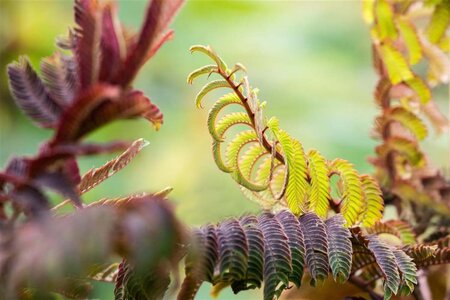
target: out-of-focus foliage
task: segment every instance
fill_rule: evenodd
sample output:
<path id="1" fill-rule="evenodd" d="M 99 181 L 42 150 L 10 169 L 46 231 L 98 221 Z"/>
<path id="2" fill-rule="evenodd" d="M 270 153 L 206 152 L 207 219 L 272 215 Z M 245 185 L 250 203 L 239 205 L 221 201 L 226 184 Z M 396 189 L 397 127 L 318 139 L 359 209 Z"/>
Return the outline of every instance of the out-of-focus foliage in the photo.
<path id="1" fill-rule="evenodd" d="M 450 64 L 448 42 L 448 29 L 450 22 L 449 1 L 415 1 L 395 3 L 394 1 L 377 0 L 365 2 L 364 13 L 365 19 L 371 26 L 371 34 L 373 47 L 374 67 L 380 77 L 375 92 L 375 101 L 382 111 L 375 121 L 374 136 L 382 142 L 376 149 L 377 157 L 371 160 L 376 167 L 376 176 L 386 193 L 391 193 L 394 198 L 392 202 L 413 202 L 412 213 L 416 220 L 407 219 L 419 223 L 423 216 L 431 209 L 447 216 L 450 216 L 450 184 L 439 168 L 434 167 L 418 143 L 428 136 L 428 129 L 421 115 L 425 115 L 438 132 L 448 132 L 449 126 L 448 120 L 438 107 L 434 98 L 440 85 L 449 84 Z M 400 211 L 405 216 L 409 213 Z"/>

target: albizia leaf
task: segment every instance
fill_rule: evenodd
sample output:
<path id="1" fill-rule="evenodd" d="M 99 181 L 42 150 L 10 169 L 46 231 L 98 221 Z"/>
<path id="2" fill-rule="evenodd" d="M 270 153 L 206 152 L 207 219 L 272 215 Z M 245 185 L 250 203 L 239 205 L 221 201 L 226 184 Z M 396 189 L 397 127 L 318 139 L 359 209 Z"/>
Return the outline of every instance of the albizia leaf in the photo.
<path id="1" fill-rule="evenodd" d="M 237 219 L 232 219 L 222 222 L 218 227 L 218 238 L 220 261 L 219 260 L 220 270 L 220 276 L 226 281 L 241 280 L 245 277 L 248 264 L 248 244 L 242 228 Z"/>
<path id="2" fill-rule="evenodd" d="M 366 175 L 362 175 L 360 176 L 364 198 L 364 207 L 360 216 L 358 220 L 362 222 L 363 226 L 368 227 L 372 226 L 375 222 L 379 221 L 383 217 L 382 213 L 384 209 L 384 201 L 382 197 L 382 193 L 378 185 L 373 177 Z"/>
<path id="3" fill-rule="evenodd" d="M 401 240 L 404 245 L 411 245 L 416 243 L 416 239 L 414 231 L 411 226 L 407 223 L 403 221 L 397 220 L 388 220 L 390 221 L 379 222 L 375 223 L 372 227 L 365 229 L 370 234 L 379 234 L 384 233 L 391 234 L 397 237 Z"/>
<path id="4" fill-rule="evenodd" d="M 300 220 L 301 229 L 304 235 L 306 254 L 306 262 L 311 278 L 311 284 L 314 286 L 326 279 L 328 275 L 329 264 L 328 263 L 328 253 L 329 249 L 328 242 L 328 238 L 325 224 L 316 214 L 309 212 L 302 215 L 299 220 Z"/>
<path id="5" fill-rule="evenodd" d="M 358 174 L 354 168 L 352 164 L 345 160 L 341 159 L 335 159 L 330 166 L 330 172 L 334 172 L 338 174 L 342 183 L 343 189 L 341 199 L 342 197 L 341 212 L 346 221 L 346 226 L 351 226 L 357 221 L 360 214 L 363 208 L 364 203 L 362 185 L 361 180 Z"/>
<path id="6" fill-rule="evenodd" d="M 264 257 L 264 239 L 262 231 L 258 227 L 258 219 L 253 216 L 245 216 L 239 221 L 244 231 L 247 240 L 248 248 L 248 268 L 246 274 L 245 279 L 233 282 L 231 286 L 234 292 L 237 293 L 243 290 L 253 289 L 261 287 L 261 283 L 263 279 Z"/>
<path id="7" fill-rule="evenodd" d="M 20 57 L 19 62 L 8 65 L 8 73 L 10 89 L 13 96 L 17 104 L 26 115 L 39 125 L 43 127 L 54 127 L 58 120 L 62 110 L 58 103 L 52 98 L 41 80 L 33 69 L 27 57 Z"/>
<path id="8" fill-rule="evenodd" d="M 333 274 L 334 280 L 340 283 L 347 281 L 350 275 L 352 264 L 352 244 L 350 239 L 351 235 L 347 228 L 344 227 L 345 221 L 342 215 L 338 214 L 325 221 L 327 231 L 328 241 L 328 254 L 329 264 Z"/>
<path id="9" fill-rule="evenodd" d="M 82 194 L 88 191 L 99 184 L 119 171 L 129 164 L 129 162 L 148 144 L 144 139 L 139 139 L 134 142 L 130 147 L 119 156 L 100 167 L 99 168 L 91 169 L 83 175 L 78 187 L 80 194 Z"/>
<path id="10" fill-rule="evenodd" d="M 403 81 L 405 81 L 413 78 L 414 76 L 410 69 L 408 64 L 401 53 L 388 44 L 384 44 L 379 47 L 380 54 L 382 58 L 392 84 L 397 84 Z"/>
<path id="11" fill-rule="evenodd" d="M 201 108 L 202 106 L 202 100 L 207 94 L 215 89 L 222 88 L 231 88 L 226 80 L 216 80 L 208 83 L 201 89 L 197 95 L 195 100 L 197 108 Z"/>
<path id="12" fill-rule="evenodd" d="M 298 215 L 303 211 L 305 211 L 305 204 L 308 188 L 308 184 L 306 180 L 307 172 L 306 157 L 301 143 L 291 137 L 284 131 L 279 129 L 278 120 L 273 117 L 267 124 L 280 143 L 286 160 L 287 171 L 288 177 L 285 196 L 289 208 L 293 213 Z"/>
<path id="13" fill-rule="evenodd" d="M 77 38 L 75 51 L 78 64 L 78 72 L 81 88 L 85 89 L 95 83 L 98 79 L 100 68 L 100 51 L 101 29 L 101 11 L 99 1 L 81 0 L 75 0 L 75 21 L 77 25 L 75 29 Z"/>
<path id="14" fill-rule="evenodd" d="M 434 43 L 438 43 L 439 41 L 445 33 L 448 28 L 450 21 L 450 2 L 446 0 L 436 6 L 433 13 L 432 18 L 426 30 L 426 33 L 430 42 Z"/>
<path id="15" fill-rule="evenodd" d="M 414 76 L 414 77 L 407 80 L 405 82 L 416 94 L 419 101 L 423 104 L 427 104 L 431 99 L 431 91 L 427 84 L 418 76 Z"/>
<path id="16" fill-rule="evenodd" d="M 387 38 L 396 39 L 397 34 L 393 19 L 393 11 L 391 5 L 385 0 L 378 0 L 375 4 L 375 13 L 377 25 L 378 33 L 382 41 Z"/>
<path id="17" fill-rule="evenodd" d="M 62 53 L 57 52 L 49 57 L 42 60 L 41 63 L 41 68 L 42 78 L 52 98 L 62 107 L 66 107 L 71 104 L 75 96 L 77 87 L 77 83 L 71 67 L 74 62 L 72 57 L 64 57 Z"/>
<path id="18" fill-rule="evenodd" d="M 450 263 L 450 247 L 446 247 L 440 248 L 435 245 L 417 245 L 406 249 L 405 252 L 411 257 L 412 257 L 417 267 L 424 267 L 441 264 L 446 264 Z"/>
<path id="19" fill-rule="evenodd" d="M 405 127 L 419 140 L 423 140 L 427 136 L 428 132 L 426 125 L 423 122 L 417 115 L 401 107 L 396 107 L 392 109 L 387 113 L 389 119 L 394 120 L 400 123 Z"/>
<path id="20" fill-rule="evenodd" d="M 368 245 L 368 249 L 373 253 L 385 279 L 384 285 L 385 295 L 397 294 L 397 292 L 401 282 L 399 272 L 393 252 L 390 248 L 379 240 L 377 236 L 373 235 L 370 235 L 366 237 L 369 241 Z"/>
<path id="21" fill-rule="evenodd" d="M 149 270 L 144 274 L 139 274 L 129 265 L 124 260 L 119 267 L 120 285 L 116 283 L 114 294 L 115 294 L 115 300 L 131 300 L 138 299 L 157 300 L 163 298 L 170 283 L 169 271 L 168 266 L 162 266 L 163 264 L 156 266 Z"/>
<path id="22" fill-rule="evenodd" d="M 291 251 L 292 263 L 292 272 L 289 277 L 289 280 L 295 284 L 298 289 L 301 285 L 303 275 L 305 262 L 305 246 L 304 237 L 303 233 L 301 229 L 300 223 L 296 217 L 287 211 L 285 210 L 276 214 L 276 217 L 282 226 L 284 231 L 288 238 L 288 243 Z"/>
<path id="23" fill-rule="evenodd" d="M 414 287 L 417 283 L 417 270 L 416 266 L 413 262 L 413 259 L 409 256 L 402 250 L 394 250 L 393 253 L 395 257 L 399 270 L 401 277 L 401 282 L 398 294 L 401 295 L 408 295 L 412 293 L 414 289 Z"/>
<path id="24" fill-rule="evenodd" d="M 327 164 L 325 160 L 319 152 L 315 150 L 310 150 L 307 155 L 308 161 L 308 165 L 309 175 L 311 179 L 310 184 L 311 186 L 309 192 L 309 209 L 313 211 L 318 215 L 323 218 L 325 218 L 328 212 L 329 207 L 330 193 L 330 184 L 328 176 L 328 168 Z"/>
<path id="25" fill-rule="evenodd" d="M 397 17 L 396 22 L 397 26 L 400 32 L 408 50 L 409 56 L 409 64 L 413 65 L 418 63 L 422 57 L 422 51 L 421 47 L 420 42 L 415 29 L 413 25 L 408 21 Z"/>
<path id="26" fill-rule="evenodd" d="M 411 165 L 416 166 L 421 166 L 424 162 L 424 156 L 422 152 L 418 148 L 418 144 L 409 140 L 405 138 L 399 137 L 393 137 L 385 141 L 385 143 L 381 145 L 376 147 L 376 151 L 380 157 L 385 157 L 391 152 L 395 152 L 400 154 L 408 160 Z"/>
<path id="27" fill-rule="evenodd" d="M 259 216 L 259 227 L 263 234 L 265 243 L 264 246 L 264 300 L 269 300 L 279 296 L 284 288 L 288 286 L 289 280 L 289 276 L 292 272 L 292 259 L 287 237 L 283 232 L 282 228 L 278 220 L 272 215 L 266 213 Z"/>

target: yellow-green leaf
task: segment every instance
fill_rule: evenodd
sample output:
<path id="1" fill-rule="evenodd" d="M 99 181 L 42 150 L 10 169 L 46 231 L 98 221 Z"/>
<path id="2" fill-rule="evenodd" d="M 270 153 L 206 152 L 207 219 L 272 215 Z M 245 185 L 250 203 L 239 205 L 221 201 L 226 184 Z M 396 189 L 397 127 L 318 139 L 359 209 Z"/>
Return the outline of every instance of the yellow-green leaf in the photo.
<path id="1" fill-rule="evenodd" d="M 309 209 L 314 212 L 319 216 L 323 218 L 327 216 L 329 206 L 330 192 L 330 184 L 328 174 L 328 168 L 327 164 L 325 160 L 320 153 L 316 150 L 310 150 L 307 155 L 308 161 L 308 167 L 310 179 L 309 199 Z"/>
<path id="2" fill-rule="evenodd" d="M 425 82 L 420 78 L 420 77 L 416 76 L 410 79 L 404 81 L 417 95 L 419 99 L 422 104 L 425 104 L 429 102 L 431 98 L 431 92 L 429 88 Z"/>
<path id="3" fill-rule="evenodd" d="M 359 219 L 365 227 L 371 227 L 383 217 L 384 202 L 382 197 L 382 193 L 379 187 L 374 178 L 368 175 L 362 175 L 360 177 L 362 185 L 364 198 L 364 207 L 360 216 Z"/>
<path id="4" fill-rule="evenodd" d="M 435 7 L 431 20 L 426 30 L 426 34 L 430 42 L 434 43 L 438 43 L 445 33 L 449 25 L 450 21 L 450 1 L 446 0 L 441 3 Z"/>
<path id="5" fill-rule="evenodd" d="M 363 195 L 362 184 L 359 176 L 352 164 L 345 160 L 341 159 L 335 159 L 330 166 L 330 172 L 338 174 L 340 178 L 342 185 L 342 196 L 341 209 L 340 211 L 344 217 L 346 221 L 346 226 L 351 226 L 355 224 L 363 208 L 364 203 L 363 199 Z"/>
<path id="6" fill-rule="evenodd" d="M 378 0 L 375 4 L 375 14 L 376 16 L 378 33 L 381 40 L 388 38 L 395 39 L 397 36 L 397 32 L 394 24 L 393 17 L 394 17 L 392 9 L 390 5 L 387 1 L 383 0 Z"/>
<path id="7" fill-rule="evenodd" d="M 383 61 L 388 73 L 390 81 L 394 84 L 397 84 L 403 81 L 406 81 L 413 78 L 414 76 L 410 69 L 408 64 L 400 52 L 393 48 L 392 46 L 386 44 L 379 47 L 380 53 Z"/>
<path id="8" fill-rule="evenodd" d="M 398 121 L 400 123 L 405 127 L 419 140 L 423 140 L 427 136 L 428 132 L 426 125 L 422 121 L 418 116 L 402 107 L 394 107 L 388 114 L 388 118 L 392 120 Z"/>
<path id="9" fill-rule="evenodd" d="M 399 18 L 395 21 L 400 32 L 408 50 L 409 56 L 409 63 L 412 65 L 417 64 L 421 60 L 422 56 L 422 51 L 418 36 L 413 25 L 409 21 Z"/>

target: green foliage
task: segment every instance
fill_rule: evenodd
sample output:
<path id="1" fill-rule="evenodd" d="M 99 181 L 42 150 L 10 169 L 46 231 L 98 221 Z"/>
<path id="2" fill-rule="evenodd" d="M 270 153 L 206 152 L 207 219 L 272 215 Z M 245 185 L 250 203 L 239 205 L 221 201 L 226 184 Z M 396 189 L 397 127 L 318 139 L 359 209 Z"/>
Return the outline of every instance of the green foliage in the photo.
<path id="1" fill-rule="evenodd" d="M 377 184 L 373 181 L 368 185 L 363 185 L 362 178 L 369 175 L 359 175 L 347 161 L 339 159 L 329 163 L 316 149 L 305 153 L 301 143 L 279 127 L 279 121 L 275 118 L 266 119 L 263 114 L 265 103 L 258 99 L 257 90 L 251 87 L 246 76 L 238 78 L 238 74 L 246 71 L 240 63 L 229 70 L 225 63 L 211 48 L 204 46 L 192 46 L 191 51 L 205 53 L 216 63 L 216 67 L 209 65 L 193 71 L 188 77 L 188 84 L 201 75 L 218 74 L 221 79 L 207 83 L 196 96 L 197 107 L 201 107 L 201 101 L 207 93 L 217 88 L 227 88 L 233 90 L 233 93 L 227 94 L 214 103 L 208 115 L 208 128 L 213 140 L 213 152 L 215 161 L 219 169 L 227 173 L 242 187 L 245 195 L 259 202 L 268 209 L 276 204 L 287 207 L 295 214 L 299 215 L 312 210 L 323 218 L 327 217 L 331 201 L 342 213 L 348 227 L 360 221 L 372 224 L 381 218 L 383 203 L 380 193 L 373 192 Z M 330 177 L 335 174 L 339 174 L 343 188 L 341 199 L 332 199 Z M 235 125 L 243 125 L 248 128 L 232 137 L 224 152 L 221 145 L 227 142 L 224 135 L 226 131 L 236 128 Z M 239 107 L 245 111 L 226 113 L 217 120 L 225 108 L 232 105 Z M 366 186 L 368 198 L 366 200 L 364 191 Z M 361 215 L 368 216 L 365 221 L 361 219 Z"/>

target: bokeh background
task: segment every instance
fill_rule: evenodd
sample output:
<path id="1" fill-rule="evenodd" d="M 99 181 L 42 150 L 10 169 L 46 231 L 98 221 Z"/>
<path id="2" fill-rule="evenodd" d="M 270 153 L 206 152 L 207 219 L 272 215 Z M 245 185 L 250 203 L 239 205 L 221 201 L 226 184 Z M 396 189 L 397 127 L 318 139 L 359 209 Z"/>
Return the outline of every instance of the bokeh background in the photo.
<path id="1" fill-rule="evenodd" d="M 230 65 L 239 61 L 247 67 L 251 84 L 260 89 L 260 99 L 268 102 L 266 116 L 276 115 L 281 121 L 281 126 L 301 141 L 306 149 L 317 148 L 329 159 L 340 157 L 352 161 L 360 172 L 372 172 L 372 167 L 367 161 L 377 143 L 369 137 L 374 117 L 377 113 L 372 94 L 376 79 L 371 63 L 371 54 L 368 30 L 361 17 L 359 1 L 211 1 L 189 0 L 171 26 L 175 29 L 175 39 L 165 45 L 161 50 L 143 69 L 135 83 L 136 87 L 145 91 L 164 113 L 164 124 L 158 133 L 144 120 L 118 122 L 94 133 L 88 139 L 98 141 L 144 138 L 151 143 L 127 168 L 84 196 L 84 200 L 90 201 L 107 196 L 115 196 L 142 191 L 158 191 L 169 186 L 174 188 L 170 198 L 176 205 L 177 214 L 187 224 L 196 225 L 259 210 L 258 205 L 245 199 L 228 174 L 221 173 L 215 166 L 210 149 L 211 141 L 205 125 L 207 110 L 195 109 L 194 97 L 205 80 L 199 80 L 192 86 L 187 85 L 186 76 L 191 70 L 210 62 L 203 56 L 190 54 L 188 50 L 192 44 L 210 44 Z M 72 0 L 0 0 L 0 166 L 4 166 L 12 155 L 30 155 L 35 153 L 40 143 L 51 135 L 49 131 L 35 127 L 17 110 L 9 93 L 6 75 L 6 65 L 21 54 L 27 54 L 37 69 L 40 57 L 49 56 L 55 49 L 55 37 L 66 33 L 68 27 L 73 25 Z M 131 28 L 137 28 L 142 20 L 147 0 L 120 0 L 120 17 Z M 444 167 L 449 150 L 444 136 L 431 135 L 425 143 L 425 148 L 431 153 L 430 158 L 436 165 Z M 111 156 L 81 158 L 80 165 L 83 171 L 101 165 Z M 231 291 L 224 291 L 218 299 L 259 299 L 260 292 L 247 292 L 233 297 Z M 100 299 L 112 299 L 112 290 L 110 286 L 99 285 L 94 296 Z M 438 103 L 444 111 L 448 111 L 445 88 L 437 93 Z M 209 299 L 209 286 L 204 284 L 198 299 Z M 211 97 L 205 103 L 214 101 Z"/>

